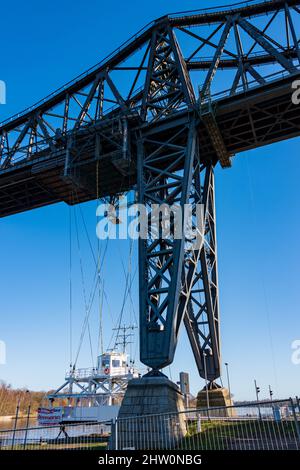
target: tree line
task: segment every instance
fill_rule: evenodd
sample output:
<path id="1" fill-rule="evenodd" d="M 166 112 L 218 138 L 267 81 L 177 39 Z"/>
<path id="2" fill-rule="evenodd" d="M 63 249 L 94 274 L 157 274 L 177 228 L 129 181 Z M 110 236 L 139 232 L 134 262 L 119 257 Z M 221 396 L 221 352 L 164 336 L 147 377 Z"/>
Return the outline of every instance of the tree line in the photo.
<path id="1" fill-rule="evenodd" d="M 0 382 L 0 416 L 6 416 L 15 414 L 18 403 L 20 407 L 20 414 L 26 414 L 28 410 L 29 405 L 31 405 L 31 413 L 35 413 L 39 407 L 43 405 L 44 400 L 46 392 L 42 391 L 30 391 L 25 388 L 19 389 L 14 389 L 11 385 L 4 382 Z"/>

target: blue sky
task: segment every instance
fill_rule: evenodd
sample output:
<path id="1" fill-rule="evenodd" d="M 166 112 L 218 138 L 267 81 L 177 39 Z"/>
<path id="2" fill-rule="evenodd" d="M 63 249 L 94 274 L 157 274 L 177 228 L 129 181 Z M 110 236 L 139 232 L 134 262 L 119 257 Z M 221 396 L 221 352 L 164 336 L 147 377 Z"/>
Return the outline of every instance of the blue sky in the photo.
<path id="1" fill-rule="evenodd" d="M 236 156 L 231 170 L 216 169 L 216 183 L 221 321 L 223 361 L 229 362 L 233 394 L 239 399 L 254 399 L 253 378 L 257 379 L 263 397 L 267 396 L 268 384 L 272 385 L 275 397 L 285 397 L 299 393 L 300 367 L 291 363 L 291 342 L 300 338 L 299 303 L 299 288 L 300 262 L 298 242 L 300 237 L 299 200 L 299 138 Z M 7 344 L 7 365 L 0 365 L 0 378 L 16 386 L 25 386 L 34 389 L 46 389 L 61 385 L 69 360 L 69 208 L 63 203 L 0 220 L 1 295 L 0 300 L 0 339 Z M 1 120 L 31 104 L 97 62 L 149 21 L 168 12 L 204 7 L 206 2 L 170 0 L 146 2 L 135 1 L 87 2 L 84 7 L 78 0 L 46 3 L 35 1 L 17 2 L 2 4 L 2 64 L 0 79 L 7 83 L 7 104 L 0 107 Z M 121 309 L 124 286 L 124 276 L 121 259 L 126 266 L 128 255 L 128 242 L 110 242 L 108 248 L 104 269 L 109 306 L 104 302 L 104 335 L 107 346 L 113 324 Z M 204 386 L 198 376 L 184 330 L 182 331 L 174 364 L 167 371 L 175 382 L 180 370 L 190 371 L 192 392 Z M 73 294 L 73 346 L 76 351 L 84 314 L 77 248 L 74 243 Z M 94 272 L 93 262 L 87 241 L 81 236 L 81 247 L 87 290 Z M 96 247 L 95 226 L 95 201 L 82 207 L 92 242 Z M 94 349 L 97 343 L 98 313 L 95 306 L 91 315 L 91 331 Z M 91 365 L 89 346 L 86 340 L 78 364 L 83 368 Z M 137 286 L 134 281 L 133 298 L 137 312 Z M 127 303 L 126 316 L 136 316 Z M 225 0 L 218 2 L 209 2 L 209 6 L 225 4 Z"/>

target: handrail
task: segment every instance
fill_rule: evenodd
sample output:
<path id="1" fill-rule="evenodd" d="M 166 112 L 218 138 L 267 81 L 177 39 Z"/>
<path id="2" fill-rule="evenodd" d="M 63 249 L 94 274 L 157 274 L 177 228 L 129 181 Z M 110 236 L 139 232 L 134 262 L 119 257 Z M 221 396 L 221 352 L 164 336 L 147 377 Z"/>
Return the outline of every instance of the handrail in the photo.
<path id="1" fill-rule="evenodd" d="M 251 6 L 256 3 L 261 4 L 265 3 L 269 3 L 270 0 L 263 0 L 265 1 L 257 0 L 249 0 L 247 1 L 243 1 L 221 6 L 216 6 L 205 8 L 193 10 L 179 11 L 181 12 L 171 13 L 167 15 L 171 18 L 176 18 L 180 15 L 199 14 L 205 14 L 213 12 L 219 12 L 225 10 L 227 11 L 233 7 L 246 7 Z"/>
<path id="2" fill-rule="evenodd" d="M 194 15 L 198 14 L 203 15 L 215 12 L 228 12 L 233 7 L 254 7 L 257 5 L 273 5 L 284 3 L 280 0 L 271 1 L 269 0 L 249 0 L 244 2 L 239 2 L 228 5 L 195 10 L 185 11 L 168 14 L 161 17 L 148 23 L 144 26 L 136 33 L 118 47 L 99 62 L 49 94 L 32 105 L 0 122 L 0 129 L 15 120 L 23 117 L 27 114 L 37 109 L 46 103 L 71 87 L 74 86 L 82 80 L 93 74 L 111 60 L 115 56 L 119 54 L 127 48 L 131 44 L 141 38 L 144 33 L 151 33 L 151 28 L 158 22 L 164 18 L 172 20 L 180 17 L 180 15 L 186 15 L 190 13 Z M 294 3 L 300 3 L 298 1 Z"/>
<path id="3" fill-rule="evenodd" d="M 124 42 L 117 48 L 96 64 L 75 77 L 75 78 L 66 83 L 32 105 L 15 114 L 4 120 L 0 122 L 0 128 L 9 123 L 40 107 L 42 105 L 59 94 L 82 80 L 82 79 L 87 77 L 97 70 L 106 63 L 117 54 L 121 52 L 127 46 L 134 41 L 141 37 L 141 35 L 153 26 L 155 21 L 153 20 L 143 27 L 139 31 Z"/>
<path id="4" fill-rule="evenodd" d="M 214 102 L 223 98 L 230 98 L 231 96 L 229 94 L 232 89 L 228 89 L 212 94 L 201 102 L 203 104 L 213 100 L 210 98 L 214 98 Z M 277 80 L 280 77 L 285 78 L 292 74 L 287 71 L 278 71 L 263 77 L 266 81 L 265 85 Z M 248 91 L 256 86 L 264 86 L 257 83 L 254 79 L 248 82 L 249 89 L 245 90 L 244 89 L 242 84 L 237 87 L 236 91 L 232 97 L 242 93 Z M 297 72 L 300 72 L 300 65 L 296 66 Z M 200 91 L 202 87 L 200 84 L 199 89 Z"/>
<path id="5" fill-rule="evenodd" d="M 265 58 L 274 57 L 264 51 L 255 51 L 257 52 L 253 52 L 249 55 L 245 54 L 242 56 L 247 58 L 247 60 L 251 60 L 252 58 L 263 57 L 267 57 Z M 194 62 L 211 61 L 213 60 L 213 56 L 205 56 L 197 57 L 198 56 L 194 57 L 190 60 L 187 62 L 193 64 Z M 279 52 L 285 53 L 287 54 L 295 51 L 295 47 L 291 47 L 289 48 L 285 48 L 281 49 L 277 48 L 275 49 Z M 225 53 L 222 56 L 221 62 L 224 59 L 230 60 L 234 60 L 238 59 L 238 55 L 236 58 L 231 56 L 231 55 Z"/>

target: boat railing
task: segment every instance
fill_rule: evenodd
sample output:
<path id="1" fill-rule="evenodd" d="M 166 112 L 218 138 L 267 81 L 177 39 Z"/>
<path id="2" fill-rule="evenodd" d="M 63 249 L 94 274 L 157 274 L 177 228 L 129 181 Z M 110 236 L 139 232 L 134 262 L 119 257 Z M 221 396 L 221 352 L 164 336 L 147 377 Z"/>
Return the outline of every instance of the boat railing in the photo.
<path id="1" fill-rule="evenodd" d="M 96 368 L 79 368 L 81 369 L 72 370 L 68 370 L 66 373 L 66 378 L 70 378 L 72 377 L 77 379 L 81 379 L 90 377 L 98 373 Z"/>
<path id="2" fill-rule="evenodd" d="M 132 375 L 137 372 L 133 367 L 129 367 L 115 367 L 111 369 L 108 368 L 106 372 L 99 371 L 97 368 L 83 368 L 72 370 L 68 370 L 65 375 L 66 379 L 72 378 L 72 377 L 78 380 L 82 379 L 86 379 L 92 377 L 112 377 L 117 376 Z"/>

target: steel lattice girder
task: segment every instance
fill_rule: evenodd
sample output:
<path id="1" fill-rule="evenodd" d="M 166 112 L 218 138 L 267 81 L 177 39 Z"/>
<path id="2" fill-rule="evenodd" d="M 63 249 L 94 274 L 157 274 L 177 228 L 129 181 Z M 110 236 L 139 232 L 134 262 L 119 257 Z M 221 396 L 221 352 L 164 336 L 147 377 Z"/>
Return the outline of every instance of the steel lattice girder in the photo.
<path id="1" fill-rule="evenodd" d="M 200 376 L 212 381 L 220 376 L 220 335 L 218 285 L 217 254 L 216 229 L 215 206 L 215 197 L 214 174 L 213 166 L 210 164 L 201 167 L 200 180 L 203 179 L 203 185 L 200 181 L 200 199 L 197 203 L 202 203 L 204 207 L 204 243 L 200 250 L 195 252 L 193 258 L 185 260 L 184 292 L 178 309 L 185 310 L 184 321 L 192 348 Z"/>
<path id="2" fill-rule="evenodd" d="M 198 118 L 192 116 L 187 126 L 181 126 L 177 132 L 172 132 L 168 141 L 156 136 L 139 139 L 137 146 L 138 150 L 138 186 L 139 202 L 149 209 L 148 217 L 152 224 L 144 239 L 139 239 L 140 307 L 140 353 L 142 362 L 157 370 L 173 362 L 180 326 L 188 309 L 190 321 L 185 323 L 190 337 L 193 317 L 192 331 L 198 340 L 191 342 L 200 373 L 203 377 L 203 352 L 210 347 L 209 379 L 213 380 L 220 375 L 219 348 L 218 310 L 215 241 L 215 233 L 213 225 L 214 210 L 211 212 L 211 201 L 214 196 L 211 181 L 211 164 L 206 167 L 202 165 L 203 173 L 207 173 L 203 189 L 201 186 L 201 150 L 199 144 L 197 125 Z M 180 109 L 183 103 L 187 106 L 191 105 L 195 99 L 182 56 L 169 28 L 163 26 L 153 34 L 144 97 L 144 115 L 152 122 L 162 115 Z M 162 227 L 166 222 L 164 215 L 159 220 L 159 214 L 154 215 L 158 221 L 157 234 L 153 233 L 153 204 L 162 207 L 165 203 L 170 207 L 180 207 L 182 215 L 190 202 L 195 211 L 196 204 L 204 204 L 206 232 L 204 247 L 199 250 L 195 250 L 188 246 L 183 225 L 181 238 L 177 238 L 174 231 L 165 239 L 162 234 Z M 198 287 L 200 278 L 203 282 L 203 290 Z M 207 256 L 207 251 L 214 256 L 214 261 Z"/>
<path id="3" fill-rule="evenodd" d="M 242 151 L 300 135 L 299 110 L 291 101 L 291 83 L 300 77 L 299 20 L 300 0 L 275 0 L 222 10 L 218 9 L 177 15 L 169 15 L 154 21 L 93 69 L 24 112 L 0 125 L 0 217 L 61 201 L 74 204 L 122 192 L 138 185 L 140 201 L 150 207 L 150 201 L 176 203 L 182 207 L 186 202 L 202 203 L 204 207 L 205 242 L 202 248 L 191 255 L 186 249 L 186 240 L 164 239 L 139 241 L 140 285 L 141 350 L 142 360 L 156 369 L 173 361 L 180 325 L 184 319 L 200 375 L 204 377 L 204 356 L 209 380 L 215 380 L 220 374 L 219 322 L 213 167 L 219 162 L 223 167 L 230 166 L 231 156 Z M 233 71 L 226 89 L 217 74 L 225 69 Z M 125 90 L 123 76 L 128 73 Z M 281 33 L 280 40 L 276 34 L 276 27 Z M 270 66 L 274 67 L 274 74 L 268 72 Z M 200 72 L 205 74 L 200 82 Z"/>
<path id="4" fill-rule="evenodd" d="M 182 319 L 178 317 L 179 311 L 178 306 L 181 287 L 185 240 L 171 237 L 167 239 L 155 238 L 152 233 L 148 233 L 146 240 L 139 239 L 140 304 L 141 360 L 152 368 L 161 368 L 171 363 L 173 358 L 177 340 L 177 331 Z M 193 173 L 194 162 L 196 157 L 196 131 L 195 124 L 192 120 L 190 127 L 181 129 L 166 142 L 153 139 L 144 140 L 138 144 L 138 165 L 139 169 L 138 186 L 139 202 L 145 205 L 149 210 L 149 219 L 151 219 L 152 204 L 175 206 L 177 203 L 182 209 L 189 201 L 189 196 Z M 177 170 L 184 165 L 184 170 Z"/>
<path id="5" fill-rule="evenodd" d="M 149 232 L 148 239 L 139 241 L 140 296 L 140 332 L 141 360 L 150 367 L 160 368 L 170 364 L 173 360 L 181 323 L 184 317 L 186 326 L 200 374 L 204 378 L 203 354 L 207 350 L 211 351 L 207 360 L 207 378 L 214 381 L 220 374 L 219 319 L 216 241 L 215 224 L 214 187 L 213 164 L 201 164 L 201 150 L 197 136 L 197 120 L 192 120 L 188 125 L 178 129 L 167 142 L 159 142 L 159 136 L 143 139 L 139 144 L 139 174 L 138 183 L 139 202 L 145 204 L 149 209 L 149 220 L 152 219 L 151 204 L 169 205 L 204 204 L 204 222 L 205 232 L 204 243 L 200 250 L 191 250 L 186 240 L 154 239 Z M 181 160 L 185 162 L 184 172 L 177 170 L 182 167 Z"/>
<path id="6" fill-rule="evenodd" d="M 149 55 L 154 53 L 152 44 L 159 36 L 177 62 L 180 58 L 182 73 L 178 85 L 187 85 L 190 101 L 181 102 L 183 107 L 197 106 L 193 89 L 199 87 L 201 99 L 208 99 L 215 89 L 224 92 L 224 96 L 232 96 L 248 90 L 257 85 L 263 85 L 275 77 L 262 67 L 274 64 L 274 71 L 292 76 L 299 72 L 300 59 L 299 36 L 299 0 L 278 0 L 236 8 L 231 8 L 227 11 L 204 12 L 181 16 L 170 15 L 155 21 L 91 71 L 28 110 L 5 122 L 0 127 L 0 169 L 14 169 L 17 164 L 39 159 L 44 156 L 67 150 L 69 135 L 88 128 L 93 129 L 98 121 L 140 115 L 144 120 L 147 116 L 144 109 L 151 107 L 156 111 L 163 102 L 160 98 L 163 80 L 155 70 L 156 64 L 149 60 Z M 216 78 L 217 71 L 224 69 L 232 69 L 232 75 L 226 91 Z M 157 113 L 156 120 L 166 117 L 173 109 L 178 109 L 176 91 L 175 87 L 171 93 L 173 98 L 163 112 Z M 156 93 L 148 103 L 145 102 L 145 91 L 148 87 L 148 79 L 156 89 Z M 128 78 L 128 92 L 124 93 L 124 72 L 133 72 L 132 78 Z M 194 81 L 190 79 L 193 71 L 204 71 L 204 77 L 201 85 L 199 72 Z M 264 25 L 254 23 L 258 17 L 266 20 Z M 211 25 L 209 33 L 197 29 Z M 279 28 L 281 32 L 280 43 L 275 33 Z M 137 55 L 134 61 L 130 60 L 133 54 Z M 180 86 L 176 90 L 180 95 Z M 183 47 L 186 52 L 181 54 Z M 212 54 L 209 59 L 206 54 Z M 276 28 L 272 30 L 274 23 Z M 108 109 L 113 105 L 114 109 Z"/>

